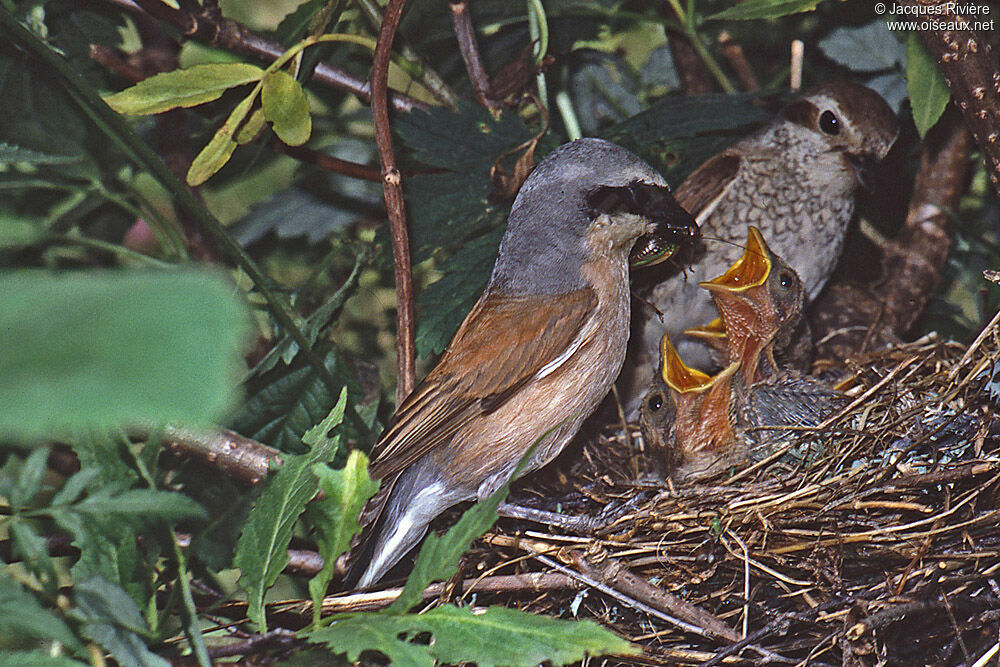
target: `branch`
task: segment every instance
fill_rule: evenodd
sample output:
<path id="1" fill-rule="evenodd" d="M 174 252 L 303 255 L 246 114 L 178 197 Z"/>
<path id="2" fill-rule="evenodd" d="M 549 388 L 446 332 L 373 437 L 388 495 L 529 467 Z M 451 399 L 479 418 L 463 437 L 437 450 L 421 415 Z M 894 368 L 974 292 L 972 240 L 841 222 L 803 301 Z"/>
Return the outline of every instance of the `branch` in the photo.
<path id="1" fill-rule="evenodd" d="M 378 170 L 374 167 L 344 160 L 305 146 L 290 146 L 273 137 L 269 144 L 270 148 L 276 152 L 282 153 L 308 164 L 327 171 L 366 181 L 381 182 L 382 178 Z"/>
<path id="2" fill-rule="evenodd" d="M 224 429 L 198 431 L 179 427 L 166 427 L 159 435 L 161 444 L 177 454 L 189 457 L 219 468 L 233 479 L 255 486 L 266 478 L 271 467 L 282 463 L 279 451 L 235 432 Z M 147 441 L 157 433 L 149 427 L 134 427 L 129 429 L 130 438 L 141 441 Z"/>
<path id="3" fill-rule="evenodd" d="M 161 0 L 104 0 L 132 12 L 144 12 L 173 26 L 188 38 L 216 47 L 254 57 L 266 62 L 274 61 L 286 51 L 285 47 L 279 43 L 265 38 L 238 22 L 216 15 L 209 7 L 196 14 L 175 10 Z M 315 67 L 311 78 L 318 83 L 352 93 L 366 104 L 371 102 L 372 92 L 369 82 L 349 72 L 321 62 Z M 427 109 L 426 104 L 397 91 L 392 91 L 388 99 L 395 111 L 408 112 L 415 108 Z"/>
<path id="4" fill-rule="evenodd" d="M 454 31 L 458 42 L 460 52 L 476 97 L 480 104 L 491 111 L 495 111 L 500 106 L 491 96 L 489 79 L 482 62 L 478 45 L 467 2 L 463 0 L 459 0 L 449 3 Z"/>
<path id="5" fill-rule="evenodd" d="M 911 328 L 938 287 L 951 245 L 951 214 L 958 209 L 967 174 L 971 142 L 965 127 L 955 115 L 947 114 L 926 137 L 904 227 L 898 236 L 884 246 L 883 270 L 886 277 L 877 288 L 877 292 L 886 295 L 882 326 L 897 335 L 903 335 Z"/>
<path id="6" fill-rule="evenodd" d="M 921 31 L 921 38 L 938 63 L 952 94 L 963 114 L 967 124 L 987 160 L 989 174 L 996 190 L 1000 194 L 1000 71 L 989 44 L 971 29 L 974 22 L 967 17 L 951 12 L 955 4 L 942 1 L 929 4 L 944 5 L 945 13 L 931 15 L 935 23 L 957 29 Z M 929 3 L 912 0 L 901 0 L 900 4 L 910 6 L 925 6 Z"/>
<path id="7" fill-rule="evenodd" d="M 400 172 L 397 167 L 392 142 L 387 103 L 388 73 L 393 39 L 402 16 L 405 0 L 390 0 L 385 11 L 375 50 L 372 72 L 372 93 L 371 100 L 376 142 L 382 166 L 383 191 L 390 226 L 397 300 L 397 407 L 411 392 L 415 383 L 415 341 L 414 304 L 410 255 Z"/>

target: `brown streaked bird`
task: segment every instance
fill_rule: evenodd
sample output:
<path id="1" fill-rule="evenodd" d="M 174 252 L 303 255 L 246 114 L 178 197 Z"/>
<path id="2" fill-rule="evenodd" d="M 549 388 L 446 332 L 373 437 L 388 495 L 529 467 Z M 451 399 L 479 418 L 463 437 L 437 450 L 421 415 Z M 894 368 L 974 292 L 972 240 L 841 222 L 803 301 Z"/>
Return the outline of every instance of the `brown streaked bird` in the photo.
<path id="1" fill-rule="evenodd" d="M 768 248 L 758 229 L 751 227 L 744 255 L 720 277 L 701 284 L 710 291 L 722 317 L 697 331 L 717 348 L 724 341 L 728 366 L 712 378 L 685 365 L 665 334 L 660 345 L 660 370 L 640 408 L 640 423 L 646 442 L 670 475 L 678 479 L 699 478 L 751 460 L 760 460 L 790 440 L 789 427 L 815 426 L 844 404 L 843 395 L 810 377 L 780 366 L 775 360 L 776 350 L 787 349 L 802 317 L 803 286 L 793 270 Z"/>
<path id="2" fill-rule="evenodd" d="M 426 532 L 428 523 L 446 509 L 465 500 L 485 498 L 510 479 L 523 455 L 537 445 L 522 475 L 537 469 L 555 458 L 610 389 L 624 361 L 630 321 L 629 266 L 653 263 L 668 258 L 678 245 L 693 243 L 698 233 L 693 219 L 676 203 L 661 175 L 634 154 L 610 142 L 583 138 L 554 150 L 528 177 L 514 202 L 490 281 L 433 370 L 398 409 L 392 423 L 372 452 L 371 474 L 383 484 L 361 517 L 366 527 L 347 578 L 363 587 L 378 581 Z"/>
<path id="3" fill-rule="evenodd" d="M 809 91 L 785 107 L 772 122 L 708 160 L 692 173 L 676 191 L 677 201 L 697 218 L 704 239 L 685 275 L 671 275 L 655 286 L 647 298 L 663 315 L 662 319 L 649 311 L 637 313 L 636 331 L 622 388 L 629 408 L 634 409 L 639 395 L 649 383 L 663 333 L 670 333 L 683 357 L 702 369 L 711 366 L 707 347 L 700 341 L 681 339 L 680 332 L 708 321 L 714 316 L 711 299 L 697 284 L 723 272 L 740 254 L 738 246 L 747 223 L 758 226 L 774 249 L 800 275 L 807 303 L 817 296 L 831 274 L 842 249 L 845 232 L 854 211 L 854 193 L 862 181 L 862 169 L 886 156 L 898 132 L 895 113 L 875 91 L 851 82 L 832 82 Z"/>

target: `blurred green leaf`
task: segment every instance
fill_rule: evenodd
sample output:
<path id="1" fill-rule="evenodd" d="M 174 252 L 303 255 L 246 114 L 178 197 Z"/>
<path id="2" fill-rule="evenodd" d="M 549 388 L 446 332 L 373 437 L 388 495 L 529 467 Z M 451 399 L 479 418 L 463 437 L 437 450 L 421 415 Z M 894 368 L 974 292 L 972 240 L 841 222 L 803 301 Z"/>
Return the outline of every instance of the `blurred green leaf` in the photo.
<path id="1" fill-rule="evenodd" d="M 841 27 L 832 31 L 817 44 L 826 57 L 854 71 L 863 72 L 877 72 L 890 69 L 905 62 L 906 48 L 888 28 L 884 19 L 880 17 L 865 26 L 857 27 Z"/>
<path id="2" fill-rule="evenodd" d="M 5 651 L 0 654 L 0 667 L 82 667 L 89 664 L 63 656 L 52 656 L 39 652 Z"/>
<path id="3" fill-rule="evenodd" d="M 248 595 L 248 617 L 257 624 L 261 632 L 266 632 L 266 620 L 263 605 L 264 594 L 274 583 L 288 561 L 287 549 L 295 523 L 319 488 L 317 479 L 312 470 L 313 464 L 330 462 L 339 448 L 340 434 L 328 438 L 327 433 L 342 422 L 347 402 L 347 389 L 341 392 L 337 403 L 324 420 L 312 428 L 302 439 L 313 446 L 305 456 L 285 455 L 283 464 L 269 480 L 264 491 L 251 511 L 237 546 L 233 564 L 241 570 L 240 582 Z"/>
<path id="4" fill-rule="evenodd" d="M 307 518 L 315 531 L 320 554 L 324 561 L 324 568 L 308 582 L 309 589 L 313 604 L 313 625 L 318 626 L 322 609 L 322 601 L 334 572 L 337 558 L 346 551 L 353 536 L 360 531 L 358 517 L 367 500 L 377 491 L 379 484 L 368 476 L 368 458 L 360 450 L 352 450 L 342 470 L 332 470 L 324 464 L 313 464 L 313 471 L 319 481 L 319 487 L 325 497 L 312 501 L 307 510 Z"/>
<path id="5" fill-rule="evenodd" d="M 192 107 L 218 99 L 228 89 L 258 81 L 264 76 L 264 70 L 256 66 L 242 63 L 215 63 L 194 66 L 190 68 L 160 73 L 146 79 L 123 91 L 104 97 L 105 102 L 119 113 L 134 115 L 150 115 L 181 107 Z"/>
<path id="6" fill-rule="evenodd" d="M 76 511 L 91 514 L 114 514 L 122 516 L 138 516 L 147 520 L 153 518 L 168 522 L 173 522 L 188 519 L 206 518 L 205 510 L 193 500 L 179 493 L 150 489 L 132 489 L 114 495 L 102 489 L 73 506 Z"/>
<path id="7" fill-rule="evenodd" d="M 81 642 L 63 621 L 42 606 L 33 594 L 23 587 L 8 574 L 0 570 L 0 639 L 11 639 L 30 638 L 40 640 L 55 640 L 74 650 L 81 648 Z"/>
<path id="8" fill-rule="evenodd" d="M 78 156 L 53 154 L 34 150 L 6 142 L 0 142 L 0 163 L 57 164 L 71 163 L 80 159 Z"/>
<path id="9" fill-rule="evenodd" d="M 730 8 L 707 17 L 705 20 L 749 20 L 775 18 L 808 11 L 813 11 L 822 0 L 746 0 Z"/>
<path id="10" fill-rule="evenodd" d="M 41 536 L 25 521 L 15 517 L 8 525 L 13 544 L 13 552 L 20 557 L 27 570 L 34 575 L 48 595 L 55 596 L 58 591 L 59 582 L 54 563 L 49 555 L 45 539 Z"/>
<path id="11" fill-rule="evenodd" d="M 247 315 L 230 282 L 213 273 L 188 271 L 156 273 L 134 272 L 81 273 L 60 275 L 23 271 L 0 277 L 0 330 L 4 330 L 6 343 L 0 347 L 0 432 L 20 438 L 46 438 L 71 429 L 110 429 L 125 423 L 150 419 L 202 425 L 218 418 L 233 402 L 240 349 L 246 339 Z"/>
<path id="12" fill-rule="evenodd" d="M 275 37 L 286 46 L 290 46 L 304 37 L 310 24 L 316 15 L 322 11 L 329 4 L 329 0 L 304 0 L 297 8 L 282 19 L 275 32 Z"/>
<path id="13" fill-rule="evenodd" d="M 9 500 L 10 506 L 14 509 L 23 509 L 31 502 L 41 489 L 43 478 L 46 472 L 49 452 L 47 447 L 43 447 L 34 451 L 24 462 L 10 492 Z"/>
<path id="14" fill-rule="evenodd" d="M 286 144 L 295 146 L 303 144 L 309 139 L 312 129 L 308 100 L 302 86 L 291 76 L 284 71 L 278 70 L 267 74 L 264 78 L 261 93 L 262 106 L 266 119 L 271 122 L 276 135 Z"/>
<path id="15" fill-rule="evenodd" d="M 607 654 L 637 655 L 640 649 L 593 622 L 556 619 L 500 607 L 491 607 L 481 613 L 466 608 L 444 605 L 420 614 L 395 615 L 353 614 L 309 635 L 310 641 L 324 643 L 334 650 L 347 653 L 348 659 L 357 660 L 364 650 L 375 650 L 386 654 L 394 664 L 423 665 L 472 662 L 482 667 L 504 666 L 529 667 L 543 663 L 562 665 L 577 662 L 589 656 L 595 657 Z M 419 633 L 430 633 L 434 638 L 430 644 L 412 642 Z"/>
<path id="16" fill-rule="evenodd" d="M 169 667 L 170 663 L 149 650 L 143 637 L 149 631 L 146 622 L 132 598 L 118 585 L 99 577 L 74 582 L 73 597 L 76 606 L 72 613 L 82 622 L 81 632 L 104 647 L 122 667 Z"/>
<path id="17" fill-rule="evenodd" d="M 949 101 L 951 96 L 948 86 L 936 63 L 921 41 L 918 33 L 912 32 L 909 37 L 907 49 L 907 65 L 906 69 L 907 87 L 914 121 L 920 137 L 923 138 L 933 125 L 938 121 Z"/>

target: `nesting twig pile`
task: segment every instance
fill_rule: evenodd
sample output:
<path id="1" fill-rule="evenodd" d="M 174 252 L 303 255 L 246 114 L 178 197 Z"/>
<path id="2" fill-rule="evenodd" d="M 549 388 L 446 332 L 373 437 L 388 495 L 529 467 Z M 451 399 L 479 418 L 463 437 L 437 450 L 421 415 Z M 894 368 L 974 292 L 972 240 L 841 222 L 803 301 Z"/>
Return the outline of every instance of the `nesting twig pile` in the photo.
<path id="1" fill-rule="evenodd" d="M 1000 330 L 996 318 L 970 348 L 929 338 L 871 356 L 855 366 L 848 382 L 852 403 L 819 428 L 800 435 L 818 455 L 809 461 L 781 450 L 760 464 L 701 483 L 667 489 L 633 482 L 644 466 L 622 432 L 586 443 L 577 464 L 546 491 L 567 515 L 587 515 L 594 520 L 540 529 L 524 522 L 501 521 L 468 558 L 464 576 L 476 569 L 490 584 L 511 573 L 544 572 L 492 594 L 466 580 L 464 591 L 447 590 L 445 594 L 568 617 L 591 617 L 646 645 L 650 663 L 744 664 L 765 661 L 818 664 L 971 664 L 997 646 L 1000 611 L 1000 442 L 994 410 L 1000 385 Z"/>

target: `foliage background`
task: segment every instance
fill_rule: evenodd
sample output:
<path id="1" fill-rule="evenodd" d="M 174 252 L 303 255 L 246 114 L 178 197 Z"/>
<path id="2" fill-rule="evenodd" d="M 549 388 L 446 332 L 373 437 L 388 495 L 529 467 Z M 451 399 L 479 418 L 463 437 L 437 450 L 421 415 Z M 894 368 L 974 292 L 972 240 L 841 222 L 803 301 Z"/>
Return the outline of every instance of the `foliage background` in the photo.
<path id="1" fill-rule="evenodd" d="M 108 653 L 122 664 L 156 664 L 185 653 L 202 663 L 228 633 L 211 621 L 195 583 L 222 599 L 247 598 L 252 630 L 265 630 L 264 597 L 321 597 L 332 573 L 312 582 L 280 573 L 290 539 L 317 544 L 329 564 L 346 546 L 353 508 L 373 491 L 356 450 L 366 450 L 391 412 L 395 344 L 392 266 L 379 182 L 317 168 L 315 153 L 377 166 L 370 110 L 349 92 L 307 82 L 306 73 L 319 61 L 366 78 L 376 31 L 359 2 L 220 2 L 221 14 L 291 48 L 309 34 L 359 37 L 306 47 L 294 83 L 274 75 L 298 108 L 264 107 L 228 159 L 219 159 L 189 206 L 127 136 L 188 167 L 250 90 L 228 85 L 190 110 L 128 117 L 132 136 L 96 111 L 94 92 L 109 95 L 132 85 L 128 72 L 153 73 L 149 54 L 169 57 L 159 70 L 252 62 L 227 50 L 180 38 L 175 29 L 138 19 L 116 2 L 2 0 L 1 8 L 67 67 L 59 69 L 13 37 L 0 45 L 0 265 L 0 330 L 14 334 L 0 353 L 0 431 L 3 435 L 0 534 L 0 630 L 6 663 L 33 664 L 69 664 Z M 471 7 L 484 63 L 490 75 L 516 60 L 525 70 L 546 54 L 543 115 L 536 101 L 516 96 L 496 115 L 477 104 L 457 47 L 447 3 L 412 0 L 402 24 L 390 84 L 430 107 L 393 116 L 394 139 L 402 164 L 417 291 L 417 348 L 425 369 L 440 352 L 486 283 L 511 197 L 491 172 L 513 173 L 533 137 L 536 160 L 578 131 L 613 139 L 639 152 L 675 184 L 712 153 L 763 123 L 787 94 L 790 42 L 805 42 L 805 87 L 838 77 L 866 82 L 898 109 L 904 127 L 887 171 L 859 201 L 863 226 L 852 234 L 859 257 L 878 257 L 872 239 L 892 236 L 902 223 L 922 138 L 949 99 L 924 51 L 908 35 L 889 32 L 867 2 L 749 0 L 735 8 L 721 0 L 652 3 L 603 0 L 475 1 Z M 955 244 L 942 287 L 915 331 L 967 339 L 997 307 L 997 294 L 982 290 L 981 272 L 1000 264 L 1000 210 L 979 158 L 955 218 Z M 220 424 L 284 452 L 284 465 L 264 491 L 161 448 L 158 423 Z M 350 619 L 370 632 L 349 649 L 332 625 L 309 636 L 321 649 L 355 656 L 372 647 L 400 660 L 492 660 L 490 652 L 429 654 L 425 643 L 392 639 L 433 633 L 440 648 L 471 615 L 419 620 L 399 607 L 379 622 L 365 616 Z M 684 97 L 666 31 L 697 39 L 713 68 L 712 95 Z M 594 628 L 551 627 L 518 616 L 502 622 L 555 638 L 578 650 L 523 658 L 572 661 L 587 651 L 627 650 Z M 764 91 L 744 91 L 720 54 L 722 30 L 740 45 Z M 430 574 L 410 586 L 450 576 L 462 550 L 491 520 L 480 516 Z M 436 72 L 457 97 L 446 109 L 427 87 L 427 69 Z M 544 25 L 543 53 L 533 56 L 530 13 Z M 315 151 L 312 159 L 294 158 L 281 139 Z M 842 273 L 874 280 L 877 261 Z M 122 429 L 136 421 L 152 425 L 141 438 Z M 57 536 L 73 546 L 68 554 L 52 548 Z M 533 71 L 520 82 L 525 93 L 538 81 Z M 93 44 L 106 48 L 113 59 L 94 58 Z M 403 44 L 426 60 L 422 65 L 406 57 Z M 300 327 L 303 338 L 294 341 L 287 322 Z"/>

